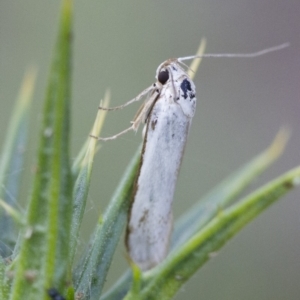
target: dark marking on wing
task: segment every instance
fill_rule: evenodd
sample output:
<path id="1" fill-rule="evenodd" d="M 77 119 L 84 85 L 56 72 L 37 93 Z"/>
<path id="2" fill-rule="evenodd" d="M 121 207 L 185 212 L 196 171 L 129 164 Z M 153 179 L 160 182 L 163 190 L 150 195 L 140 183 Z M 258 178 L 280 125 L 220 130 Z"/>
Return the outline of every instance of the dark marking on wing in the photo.
<path id="1" fill-rule="evenodd" d="M 129 225 L 127 226 L 127 230 L 126 234 L 128 235 L 133 232 L 133 227 Z M 127 240 L 127 239 L 126 238 L 126 240 Z"/>
<path id="2" fill-rule="evenodd" d="M 151 127 L 154 132 L 157 122 L 157 119 L 153 120 L 151 123 Z"/>
<path id="3" fill-rule="evenodd" d="M 149 212 L 148 208 L 147 210 L 144 211 L 142 216 L 139 220 L 139 226 L 147 219 Z"/>
<path id="4" fill-rule="evenodd" d="M 193 90 L 191 88 L 191 84 L 189 80 L 188 79 L 184 79 L 180 86 L 181 90 L 183 91 L 183 95 L 184 99 L 188 99 L 186 98 L 190 95 L 188 95 L 188 91 L 189 91 Z"/>

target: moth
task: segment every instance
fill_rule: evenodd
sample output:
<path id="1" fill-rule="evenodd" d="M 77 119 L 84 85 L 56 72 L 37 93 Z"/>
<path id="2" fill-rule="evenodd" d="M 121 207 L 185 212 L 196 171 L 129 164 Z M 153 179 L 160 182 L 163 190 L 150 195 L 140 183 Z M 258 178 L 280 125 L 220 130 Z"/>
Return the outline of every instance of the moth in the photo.
<path id="1" fill-rule="evenodd" d="M 122 108 L 145 97 L 145 102 L 138 111 L 130 127 L 115 135 L 107 138 L 95 138 L 105 141 L 114 139 L 131 130 L 136 131 L 141 123 L 145 123 L 145 131 L 140 162 L 135 184 L 134 194 L 128 219 L 125 242 L 130 258 L 139 266 L 142 271 L 146 271 L 161 263 L 167 255 L 172 227 L 172 204 L 178 175 L 190 127 L 196 108 L 196 89 L 193 81 L 186 70 L 187 66 L 182 62 L 186 60 L 205 57 L 255 57 L 285 48 L 289 44 L 282 45 L 247 54 L 206 54 L 179 58 L 169 59 L 160 64 L 156 70 L 155 83 L 146 89 L 136 97 L 123 105 L 112 108 L 99 107 L 105 110 L 114 110 Z"/>
<path id="2" fill-rule="evenodd" d="M 141 123 L 145 123 L 145 132 L 139 169 L 135 184 L 135 191 L 128 219 L 125 242 L 130 258 L 144 271 L 154 267 L 164 259 L 167 254 L 172 226 L 172 212 L 171 208 L 177 179 L 189 130 L 196 107 L 196 92 L 194 83 L 181 64 L 184 58 L 169 59 L 159 65 L 156 72 L 156 82 L 133 99 L 123 105 L 112 108 L 99 107 L 105 110 L 114 110 L 122 108 L 145 97 L 145 102 L 138 111 L 130 127 L 123 131 L 111 137 L 97 139 L 106 141 L 114 139 L 131 130 L 136 131 Z"/>
<path id="3" fill-rule="evenodd" d="M 192 119 L 195 113 L 196 105 L 196 91 L 194 83 L 182 67 L 177 59 L 169 59 L 161 64 L 156 71 L 156 81 L 150 91 L 150 101 L 146 102 L 141 117 L 146 126 L 139 171 L 135 185 L 135 193 L 131 208 L 126 234 L 126 245 L 131 259 L 144 271 L 156 266 L 166 257 L 172 228 L 172 203 L 178 175 Z"/>

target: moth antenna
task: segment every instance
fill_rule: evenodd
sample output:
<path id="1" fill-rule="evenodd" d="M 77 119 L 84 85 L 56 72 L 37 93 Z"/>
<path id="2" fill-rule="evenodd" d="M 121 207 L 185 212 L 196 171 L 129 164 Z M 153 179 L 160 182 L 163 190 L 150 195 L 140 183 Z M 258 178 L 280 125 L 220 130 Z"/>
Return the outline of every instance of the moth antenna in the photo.
<path id="1" fill-rule="evenodd" d="M 99 109 L 103 110 L 112 111 L 122 109 L 127 106 L 135 102 L 137 102 L 143 98 L 153 87 L 154 86 L 151 86 L 149 87 L 143 91 L 141 93 L 131 100 L 119 106 L 113 107 L 108 108 L 108 107 L 99 106 Z"/>
<path id="2" fill-rule="evenodd" d="M 260 56 L 273 52 L 281 50 L 290 46 L 290 43 L 285 43 L 280 45 L 264 49 L 256 52 L 250 53 L 221 53 L 213 54 L 208 53 L 201 55 L 190 56 L 179 58 L 178 59 L 179 62 L 182 62 L 184 60 L 188 60 L 196 58 L 223 58 L 251 58 Z"/>
<path id="3" fill-rule="evenodd" d="M 194 73 L 196 72 L 188 66 L 188 65 L 181 61 L 177 61 L 184 66 L 189 70 Z"/>

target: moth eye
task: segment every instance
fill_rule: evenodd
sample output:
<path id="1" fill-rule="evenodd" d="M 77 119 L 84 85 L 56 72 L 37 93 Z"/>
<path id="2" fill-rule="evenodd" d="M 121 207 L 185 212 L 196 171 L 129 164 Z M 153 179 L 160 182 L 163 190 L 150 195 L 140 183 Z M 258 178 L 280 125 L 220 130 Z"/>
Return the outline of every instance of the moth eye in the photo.
<path id="1" fill-rule="evenodd" d="M 166 69 L 165 71 L 161 71 L 158 75 L 158 81 L 162 84 L 164 85 L 168 80 L 169 78 L 169 73 Z"/>

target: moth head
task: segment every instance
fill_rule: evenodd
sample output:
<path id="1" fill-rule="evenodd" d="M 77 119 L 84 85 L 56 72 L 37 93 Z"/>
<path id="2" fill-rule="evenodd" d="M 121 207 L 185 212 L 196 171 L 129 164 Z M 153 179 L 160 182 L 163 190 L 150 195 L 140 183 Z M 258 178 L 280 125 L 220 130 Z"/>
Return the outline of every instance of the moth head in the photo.
<path id="1" fill-rule="evenodd" d="M 174 59 L 169 59 L 164 62 L 158 66 L 156 73 L 157 84 L 158 83 L 162 86 L 166 85 L 170 80 L 172 81 L 176 81 L 178 77 L 182 76 L 183 72 L 185 75 L 185 71 L 179 66 L 178 60 L 173 58 Z"/>

